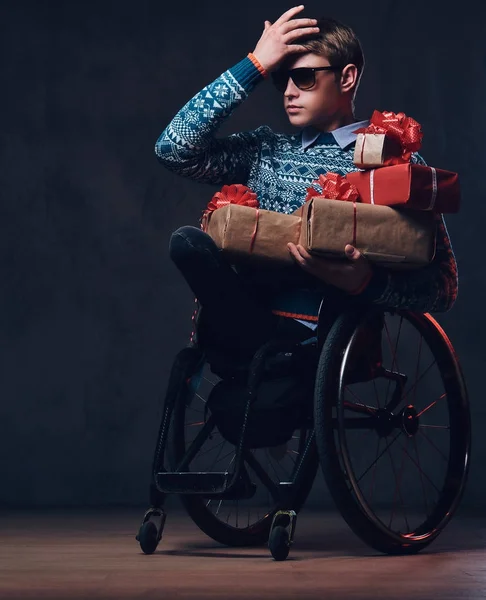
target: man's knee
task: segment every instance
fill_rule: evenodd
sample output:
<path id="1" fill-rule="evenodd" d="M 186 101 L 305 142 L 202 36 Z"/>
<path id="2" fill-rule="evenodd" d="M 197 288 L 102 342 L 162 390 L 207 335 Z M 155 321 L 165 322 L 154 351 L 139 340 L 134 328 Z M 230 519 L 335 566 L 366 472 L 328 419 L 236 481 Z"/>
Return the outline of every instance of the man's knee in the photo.
<path id="1" fill-rule="evenodd" d="M 210 236 L 197 227 L 191 226 L 183 226 L 172 233 L 169 244 L 169 256 L 176 264 L 196 255 L 200 256 L 218 254 L 218 250 L 214 242 Z"/>
<path id="2" fill-rule="evenodd" d="M 201 234 L 205 235 L 203 231 L 193 226 L 182 226 L 172 233 L 169 243 L 169 255 L 172 260 L 176 262 L 180 259 L 185 257 L 195 251 L 196 247 L 199 247 Z"/>

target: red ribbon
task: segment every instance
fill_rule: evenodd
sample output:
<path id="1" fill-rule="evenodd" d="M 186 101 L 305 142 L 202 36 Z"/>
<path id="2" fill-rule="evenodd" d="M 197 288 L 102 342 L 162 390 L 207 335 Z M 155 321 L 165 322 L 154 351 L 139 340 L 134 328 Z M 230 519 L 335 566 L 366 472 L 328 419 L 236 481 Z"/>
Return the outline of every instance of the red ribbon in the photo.
<path id="1" fill-rule="evenodd" d="M 250 241 L 250 245 L 249 252 L 252 253 L 257 233 L 258 226 L 259 220 L 259 210 L 257 207 L 256 212 L 256 218 L 254 230 Z"/>
<path id="2" fill-rule="evenodd" d="M 330 172 L 325 175 L 321 175 L 313 183 L 319 184 L 322 188 L 322 192 L 317 191 L 315 188 L 307 188 L 307 193 L 306 202 L 316 196 L 322 196 L 328 199 L 333 199 L 353 202 L 353 236 L 352 245 L 356 247 L 357 239 L 357 202 L 359 199 L 359 193 L 356 187 L 344 177 L 332 172 Z"/>
<path id="3" fill-rule="evenodd" d="M 375 110 L 371 118 L 369 127 L 356 129 L 354 133 L 384 134 L 396 142 L 399 147 L 400 155 L 395 155 L 387 159 L 382 165 L 387 166 L 397 164 L 402 164 L 410 161 L 412 153 L 418 151 L 421 146 L 423 135 L 420 124 L 412 118 L 407 116 L 401 112 L 396 114 L 389 111 L 380 112 Z"/>
<path id="4" fill-rule="evenodd" d="M 207 229 L 208 218 L 211 212 L 229 204 L 237 204 L 254 208 L 259 208 L 259 204 L 256 193 L 246 186 L 242 184 L 232 184 L 230 185 L 224 185 L 220 191 L 215 193 L 203 214 L 201 220 L 201 227 L 205 232 Z"/>
<path id="5" fill-rule="evenodd" d="M 312 187 L 306 189 L 308 193 L 305 200 L 306 202 L 315 196 L 322 196 L 328 199 L 333 199 L 347 201 L 356 201 L 359 197 L 359 193 L 356 187 L 344 177 L 336 173 L 329 172 L 325 175 L 321 175 L 313 183 L 321 186 L 322 190 L 321 193 Z"/>

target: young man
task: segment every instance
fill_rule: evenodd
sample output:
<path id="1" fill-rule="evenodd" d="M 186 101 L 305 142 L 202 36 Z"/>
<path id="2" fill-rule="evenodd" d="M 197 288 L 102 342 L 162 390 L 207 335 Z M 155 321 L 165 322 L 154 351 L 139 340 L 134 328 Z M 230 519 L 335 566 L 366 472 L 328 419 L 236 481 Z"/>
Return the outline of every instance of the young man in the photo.
<path id="1" fill-rule="evenodd" d="M 304 6 L 297 6 L 287 11 L 272 24 L 268 20 L 254 51 L 197 94 L 180 110 L 158 139 L 155 148 L 160 162 L 175 173 L 204 183 L 219 184 L 242 183 L 256 192 L 261 208 L 291 213 L 304 203 L 307 188 L 322 174 L 331 171 L 344 175 L 357 169 L 352 160 L 356 135 L 352 132 L 369 122 L 357 121 L 354 115 L 354 98 L 364 65 L 363 53 L 357 37 L 350 28 L 332 19 L 297 18 Z M 274 332 L 280 314 L 313 322 L 321 297 L 339 301 L 348 298 L 420 311 L 445 311 L 451 308 L 457 295 L 457 272 L 455 259 L 442 215 L 438 215 L 437 251 L 433 263 L 418 271 L 394 272 L 373 266 L 351 245 L 346 246 L 347 262 L 311 257 L 302 246 L 288 245 L 296 264 L 295 271 L 284 285 L 268 294 L 226 263 L 209 236 L 196 227 L 183 227 L 172 234 L 169 254 L 183 274 L 203 308 L 206 322 L 211 324 L 210 342 L 247 357 Z M 222 139 L 216 137 L 218 127 L 250 95 L 254 88 L 270 77 L 283 95 L 283 101 L 290 123 L 300 129 L 295 135 L 278 134 L 265 125 L 253 131 L 234 134 Z M 422 161 L 418 155 L 413 155 L 413 162 Z"/>

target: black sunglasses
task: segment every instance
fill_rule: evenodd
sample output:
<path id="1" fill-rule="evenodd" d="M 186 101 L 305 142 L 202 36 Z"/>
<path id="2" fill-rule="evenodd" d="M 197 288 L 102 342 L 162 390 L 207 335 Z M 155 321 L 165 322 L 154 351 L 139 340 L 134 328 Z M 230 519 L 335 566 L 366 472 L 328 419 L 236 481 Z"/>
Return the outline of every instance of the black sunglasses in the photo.
<path id="1" fill-rule="evenodd" d="M 287 70 L 278 70 L 271 73 L 272 80 L 277 90 L 283 93 L 287 87 L 289 76 L 295 85 L 302 90 L 307 90 L 312 88 L 315 84 L 315 71 L 337 71 L 342 70 L 342 67 L 334 66 L 312 67 L 304 67 Z"/>

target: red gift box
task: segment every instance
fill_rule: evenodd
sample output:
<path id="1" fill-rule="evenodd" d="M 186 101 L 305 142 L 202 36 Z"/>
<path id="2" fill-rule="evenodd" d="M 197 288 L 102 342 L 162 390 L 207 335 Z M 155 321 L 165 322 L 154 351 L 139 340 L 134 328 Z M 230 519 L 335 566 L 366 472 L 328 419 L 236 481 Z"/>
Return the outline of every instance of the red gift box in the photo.
<path id="1" fill-rule="evenodd" d="M 444 213 L 455 213 L 459 211 L 460 203 L 460 187 L 457 173 L 427 166 L 406 163 L 364 171 L 353 172 L 346 175 L 346 179 L 358 189 L 361 202 L 371 204 L 400 207 Z"/>

